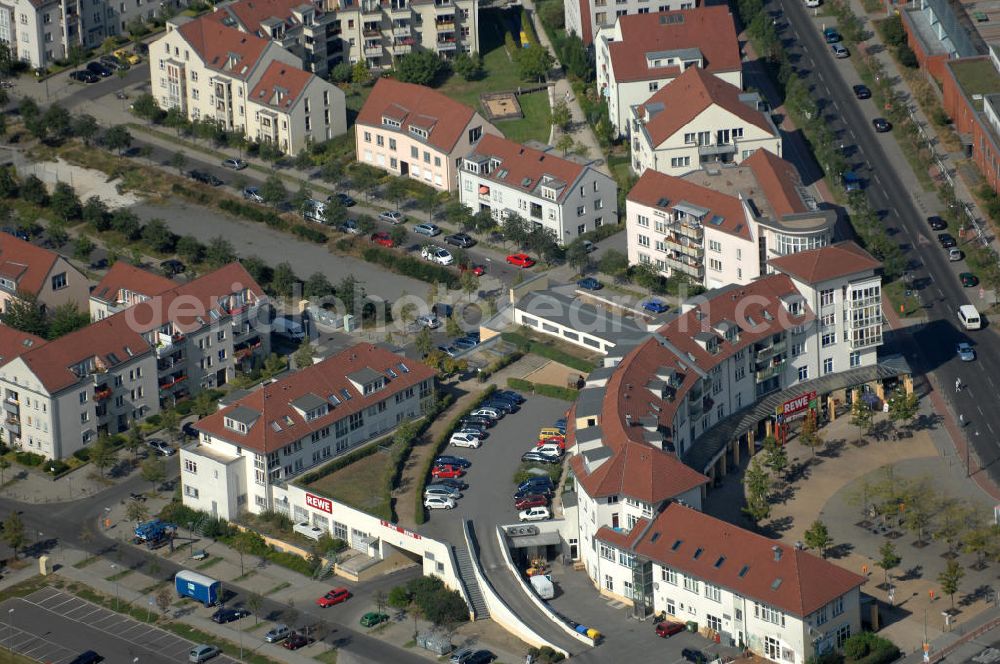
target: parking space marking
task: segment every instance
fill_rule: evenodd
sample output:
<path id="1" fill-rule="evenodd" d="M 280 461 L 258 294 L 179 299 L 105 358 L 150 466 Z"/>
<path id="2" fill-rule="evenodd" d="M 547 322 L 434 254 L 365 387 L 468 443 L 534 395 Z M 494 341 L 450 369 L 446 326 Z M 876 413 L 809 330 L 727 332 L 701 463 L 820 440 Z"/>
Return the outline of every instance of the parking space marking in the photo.
<path id="1" fill-rule="evenodd" d="M 44 648 L 44 656 L 34 658 L 39 660 L 58 664 L 64 661 L 69 662 L 76 654 L 62 646 L 39 636 L 13 626 L 13 631 L 17 633 L 18 641 L 14 641 L 14 634 L 3 634 L 5 645 L 22 654 L 28 656 L 32 652 Z M 10 631 L 10 625 L 5 630 Z M 25 649 L 31 644 L 31 649 Z M 20 637 L 27 637 L 26 640 Z"/>

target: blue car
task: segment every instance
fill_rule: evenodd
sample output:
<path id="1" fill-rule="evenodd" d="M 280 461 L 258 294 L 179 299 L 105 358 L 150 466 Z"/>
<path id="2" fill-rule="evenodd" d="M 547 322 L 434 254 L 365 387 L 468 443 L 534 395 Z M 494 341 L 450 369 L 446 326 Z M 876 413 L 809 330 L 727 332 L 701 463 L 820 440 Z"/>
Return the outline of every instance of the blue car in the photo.
<path id="1" fill-rule="evenodd" d="M 649 300 L 642 303 L 641 308 L 646 311 L 656 314 L 666 313 L 669 309 L 669 305 L 654 299 L 653 300 Z"/>
<path id="2" fill-rule="evenodd" d="M 584 289 L 595 291 L 602 289 L 603 285 L 600 281 L 595 278 L 591 277 L 587 277 L 578 281 L 577 284 L 580 287 Z"/>

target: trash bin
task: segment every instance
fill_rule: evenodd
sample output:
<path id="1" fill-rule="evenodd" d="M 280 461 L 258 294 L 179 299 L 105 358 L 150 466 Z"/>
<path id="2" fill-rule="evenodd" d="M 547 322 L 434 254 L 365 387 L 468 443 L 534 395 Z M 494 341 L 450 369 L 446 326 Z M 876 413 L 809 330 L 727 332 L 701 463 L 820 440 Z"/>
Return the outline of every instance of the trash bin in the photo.
<path id="1" fill-rule="evenodd" d="M 576 632 L 583 635 L 586 635 L 588 631 L 587 627 L 583 625 L 578 625 L 576 628 Z"/>
<path id="2" fill-rule="evenodd" d="M 41 556 L 39 559 L 39 575 L 46 576 L 53 573 L 53 566 L 51 561 L 48 556 Z"/>
<path id="3" fill-rule="evenodd" d="M 693 633 L 697 633 L 698 629 L 698 623 L 694 621 L 687 621 L 686 624 L 687 631 Z"/>
<path id="4" fill-rule="evenodd" d="M 601 633 L 597 630 L 592 628 L 587 630 L 586 635 L 594 641 L 595 643 L 599 641 L 602 637 Z"/>

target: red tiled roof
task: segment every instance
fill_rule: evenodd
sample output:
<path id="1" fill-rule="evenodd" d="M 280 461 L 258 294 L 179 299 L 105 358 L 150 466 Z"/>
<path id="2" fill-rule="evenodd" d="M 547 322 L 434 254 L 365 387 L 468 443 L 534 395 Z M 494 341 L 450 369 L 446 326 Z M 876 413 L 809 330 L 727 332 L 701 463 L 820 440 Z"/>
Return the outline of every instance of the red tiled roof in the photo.
<path id="1" fill-rule="evenodd" d="M 300 370 L 277 382 L 265 385 L 243 398 L 197 422 L 195 426 L 200 431 L 246 448 L 265 453 L 277 450 L 317 430 L 367 408 L 406 388 L 414 386 L 427 379 L 433 379 L 435 372 L 425 364 L 408 359 L 371 344 L 361 343 L 310 367 Z M 367 368 L 386 376 L 386 387 L 366 396 L 358 391 L 346 376 Z M 307 422 L 290 403 L 306 395 L 313 395 L 332 405 L 328 413 Z M 225 427 L 224 419 L 237 408 L 253 410 L 257 415 L 254 423 L 244 435 Z M 346 388 L 352 398 L 348 401 L 340 393 Z M 332 404 L 329 399 L 330 395 L 336 395 L 340 403 Z M 387 375 L 388 369 L 393 369 L 397 377 Z M 399 364 L 403 364 L 410 370 L 404 373 Z"/>
<path id="2" fill-rule="evenodd" d="M 673 569 L 801 618 L 808 616 L 837 598 L 864 584 L 865 578 L 817 556 L 765 537 L 677 503 L 671 503 L 644 532 L 633 548 L 636 553 Z"/>
<path id="3" fill-rule="evenodd" d="M 0 366 L 25 353 L 46 343 L 44 339 L 8 326 L 0 324 Z"/>
<path id="4" fill-rule="evenodd" d="M 197 53 L 209 69 L 223 71 L 236 78 L 245 79 L 253 69 L 270 42 L 254 35 L 223 25 L 210 15 L 206 15 L 189 21 L 179 27 L 178 31 Z M 229 56 L 236 56 L 237 60 L 231 65 Z"/>
<path id="5" fill-rule="evenodd" d="M 679 203 L 686 202 L 709 210 L 703 226 L 715 217 L 721 218 L 721 223 L 712 223 L 711 228 L 749 240 L 751 236 L 743 205 L 738 197 L 717 191 L 688 181 L 682 178 L 667 175 L 647 168 L 627 195 L 627 200 L 662 210 L 670 210 Z M 660 205 L 665 198 L 667 205 Z"/>
<path id="6" fill-rule="evenodd" d="M 654 505 L 676 497 L 709 481 L 707 477 L 686 465 L 671 453 L 660 450 L 646 443 L 633 442 L 626 439 L 615 450 L 611 458 L 606 460 L 591 473 L 587 474 L 585 463 L 580 455 L 574 455 L 571 461 L 575 476 L 591 498 L 615 495 L 624 495 Z"/>
<path id="7" fill-rule="evenodd" d="M 479 176 L 504 185 L 527 192 L 535 192 L 543 177 L 548 176 L 564 183 L 557 200 L 563 200 L 572 189 L 574 183 L 586 169 L 586 165 L 559 157 L 552 152 L 535 149 L 498 136 L 484 135 L 469 158 L 477 155 L 498 159 L 501 163 L 488 174 Z M 498 177 L 501 171 L 507 171 L 503 178 Z"/>
<path id="8" fill-rule="evenodd" d="M 91 291 L 91 297 L 104 301 L 112 303 L 119 301 L 119 295 L 122 290 L 127 290 L 149 298 L 178 286 L 172 280 L 134 266 L 121 260 L 115 262 L 104 277 Z"/>
<path id="9" fill-rule="evenodd" d="M 297 67 L 275 60 L 265 70 L 257 84 L 253 89 L 249 99 L 256 103 L 270 106 L 282 110 L 288 110 L 295 104 L 314 75 Z"/>
<path id="10" fill-rule="evenodd" d="M 791 163 L 774 154 L 768 150 L 758 149 L 747 159 L 740 164 L 750 168 L 764 192 L 777 220 L 789 214 L 803 213 L 809 211 L 795 187 L 801 182 L 798 172 Z"/>
<path id="11" fill-rule="evenodd" d="M 670 321 L 657 331 L 657 335 L 668 342 L 672 348 L 665 347 L 655 335 L 636 347 L 624 357 L 607 382 L 600 420 L 604 439 L 610 447 L 622 446 L 627 439 L 642 443 L 644 427 L 632 426 L 630 422 L 654 415 L 667 431 L 672 429 L 675 412 L 699 377 L 693 366 L 706 372 L 735 353 L 784 329 L 786 325 L 804 324 L 812 320 L 812 312 L 804 306 L 805 313 L 798 317 L 785 313 L 780 297 L 799 294 L 789 277 L 782 274 L 765 276 L 744 286 L 734 286 L 722 289 L 707 302 Z M 740 332 L 735 343 L 720 339 L 717 352 L 713 354 L 703 348 L 694 338 L 700 332 L 713 332 L 713 327 L 725 320 L 739 326 Z M 657 398 L 646 386 L 661 369 L 674 369 L 679 381 L 673 401 Z M 650 404 L 656 404 L 657 413 Z"/>
<path id="12" fill-rule="evenodd" d="M 881 267 L 881 263 L 859 246 L 851 241 L 845 241 L 829 246 L 770 259 L 769 264 L 777 270 L 807 283 L 814 284 L 840 277 L 875 270 Z"/>
<path id="13" fill-rule="evenodd" d="M 17 282 L 17 290 L 37 295 L 41 290 L 53 266 L 59 258 L 58 254 L 19 239 L 8 233 L 0 233 L 0 274 Z"/>
<path id="14" fill-rule="evenodd" d="M 390 78 L 379 78 L 358 116 L 356 124 L 383 128 L 383 114 L 401 121 L 401 126 L 397 131 L 413 136 L 408 129 L 410 125 L 428 130 L 427 144 L 449 154 L 475 115 L 475 110 L 425 86 L 401 82 Z"/>
<path id="15" fill-rule="evenodd" d="M 726 4 L 686 10 L 622 16 L 618 18 L 618 25 L 622 38 L 607 45 L 615 79 L 618 83 L 679 76 L 680 66 L 650 68 L 647 63 L 647 53 L 687 49 L 700 49 L 706 72 L 714 73 L 740 71 L 742 67 L 738 41 L 732 16 Z"/>
<path id="16" fill-rule="evenodd" d="M 704 111 L 714 105 L 724 109 L 746 122 L 756 126 L 770 134 L 773 130 L 766 120 L 764 114 L 752 108 L 740 100 L 741 89 L 698 67 L 691 67 L 658 91 L 639 108 L 640 118 L 645 117 L 645 110 L 658 103 L 661 109 L 644 125 L 655 148 L 682 129 Z"/>
<path id="17" fill-rule="evenodd" d="M 606 526 L 600 527 L 596 533 L 596 538 L 623 550 L 631 550 L 643 532 L 649 524 L 649 520 L 643 518 L 638 520 L 628 532 L 620 528 L 616 529 Z"/>
<path id="18" fill-rule="evenodd" d="M 261 31 L 261 23 L 269 19 L 275 18 L 281 20 L 288 26 L 299 24 L 293 19 L 292 10 L 305 5 L 315 8 L 317 15 L 323 14 L 323 7 L 304 0 L 238 0 L 228 4 L 216 6 L 215 11 L 207 16 L 220 23 L 228 19 L 237 21 L 240 28 L 259 37 L 268 38 Z"/>

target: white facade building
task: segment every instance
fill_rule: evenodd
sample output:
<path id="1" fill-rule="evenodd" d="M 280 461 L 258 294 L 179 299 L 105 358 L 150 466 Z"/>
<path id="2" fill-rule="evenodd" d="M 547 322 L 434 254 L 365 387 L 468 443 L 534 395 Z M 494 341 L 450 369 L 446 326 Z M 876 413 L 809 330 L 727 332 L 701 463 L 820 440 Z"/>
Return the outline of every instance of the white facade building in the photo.
<path id="1" fill-rule="evenodd" d="M 267 384 L 195 424 L 199 434 L 198 442 L 181 449 L 181 480 L 184 505 L 231 521 L 244 511 L 255 513 L 274 510 L 302 519 L 291 502 L 289 480 L 346 452 L 386 434 L 404 421 L 421 417 L 433 402 L 435 374 L 431 368 L 370 344 L 358 344 L 317 364 L 298 371 L 279 381 Z"/>
<path id="2" fill-rule="evenodd" d="M 392 67 L 395 58 L 419 50 L 428 50 L 448 60 L 459 53 L 479 53 L 478 0 L 390 0 L 384 3 L 373 0 L 342 0 L 337 11 L 343 43 L 344 61 L 352 63 L 363 62 L 371 69 L 387 69 Z"/>
<path id="3" fill-rule="evenodd" d="M 521 144 L 488 134 L 464 159 L 458 174 L 460 201 L 474 212 L 487 211 L 499 222 L 512 213 L 516 213 L 536 226 L 540 226 L 551 232 L 559 244 L 566 244 L 583 234 L 604 225 L 618 223 L 617 186 L 611 177 L 597 170 L 595 162 L 575 157 L 567 158 L 557 156 L 551 147 L 535 143 Z"/>
<path id="4" fill-rule="evenodd" d="M 346 109 L 343 90 L 301 68 L 301 59 L 278 44 L 221 23 L 214 14 L 194 19 L 181 17 L 168 21 L 167 32 L 150 45 L 150 71 L 152 92 L 163 109 L 180 108 L 190 120 L 212 120 L 228 131 L 243 132 L 250 140 L 274 144 L 283 152 L 294 155 L 311 143 L 324 141 L 346 132 Z"/>
<path id="5" fill-rule="evenodd" d="M 697 0 L 660 0 L 652 5 L 646 0 L 616 0 L 612 3 L 607 0 L 564 0 L 565 29 L 567 34 L 577 34 L 586 45 L 590 45 L 596 38 L 597 33 L 603 28 L 609 28 L 613 26 L 617 18 L 628 15 L 693 9 L 700 4 Z"/>
<path id="6" fill-rule="evenodd" d="M 677 177 L 646 169 L 628 195 L 626 201 L 627 246 L 630 264 L 651 264 L 663 276 L 685 275 L 694 282 L 710 289 L 732 284 L 746 284 L 774 270 L 767 265 L 770 259 L 804 250 L 819 248 L 832 243 L 836 224 L 836 211 L 818 209 L 812 190 L 803 186 L 794 166 L 766 150 L 759 150 L 740 165 L 717 170 L 699 170 Z"/>
<path id="7" fill-rule="evenodd" d="M 611 27 L 600 29 L 595 40 L 597 88 L 608 103 L 609 117 L 617 135 L 626 135 L 632 107 L 645 103 L 651 96 L 691 67 L 699 67 L 742 90 L 742 66 L 739 45 L 732 16 L 726 4 L 672 12 L 621 15 Z"/>
<path id="8" fill-rule="evenodd" d="M 655 93 L 644 103 L 630 109 L 629 131 L 632 151 L 632 170 L 640 176 L 647 168 L 671 175 L 679 175 L 711 165 L 738 163 L 748 158 L 758 149 L 765 149 L 781 157 L 781 136 L 769 116 L 758 110 L 759 98 L 756 93 L 747 93 L 698 67 L 689 67 L 686 71 Z"/>

